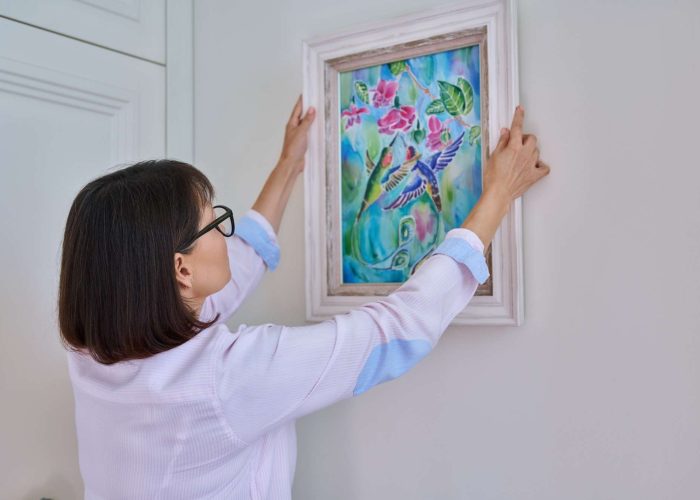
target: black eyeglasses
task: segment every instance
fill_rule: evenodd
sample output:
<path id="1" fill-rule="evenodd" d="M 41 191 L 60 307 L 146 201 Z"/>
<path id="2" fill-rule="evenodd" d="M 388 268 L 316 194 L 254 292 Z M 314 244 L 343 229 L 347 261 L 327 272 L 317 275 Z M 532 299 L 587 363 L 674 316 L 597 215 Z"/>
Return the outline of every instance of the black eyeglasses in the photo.
<path id="1" fill-rule="evenodd" d="M 213 207 L 216 217 L 214 221 L 213 221 L 202 229 L 185 244 L 181 246 L 181 249 L 189 248 L 194 242 L 197 239 L 211 230 L 215 228 L 226 237 L 229 237 L 233 235 L 235 229 L 235 225 L 232 210 L 224 205 L 217 205 Z"/>

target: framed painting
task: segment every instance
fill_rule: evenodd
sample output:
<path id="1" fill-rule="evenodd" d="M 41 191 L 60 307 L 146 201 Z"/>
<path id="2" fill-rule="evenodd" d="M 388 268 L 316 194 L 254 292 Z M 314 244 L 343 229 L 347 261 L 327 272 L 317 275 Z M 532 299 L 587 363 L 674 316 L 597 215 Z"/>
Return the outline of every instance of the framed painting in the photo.
<path id="1" fill-rule="evenodd" d="M 492 150 L 491 137 L 497 137 L 500 126 L 508 125 L 518 100 L 515 13 L 513 0 L 494 0 L 444 7 L 303 42 L 304 103 L 320 110 L 310 132 L 305 174 L 306 276 L 307 320 L 321 320 L 388 294 L 407 280 L 431 254 L 450 229 L 460 226 L 482 194 L 482 172 Z M 521 324 L 523 313 L 521 222 L 521 198 L 515 201 L 485 253 L 491 275 L 452 324 Z"/>

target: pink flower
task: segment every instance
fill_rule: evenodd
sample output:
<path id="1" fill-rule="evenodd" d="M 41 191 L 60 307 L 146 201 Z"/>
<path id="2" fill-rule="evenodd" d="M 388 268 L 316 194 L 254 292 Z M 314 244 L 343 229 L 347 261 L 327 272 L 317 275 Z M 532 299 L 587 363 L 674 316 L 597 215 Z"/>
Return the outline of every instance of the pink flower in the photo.
<path id="1" fill-rule="evenodd" d="M 398 82 L 394 81 L 386 81 L 380 79 L 373 95 L 373 107 L 379 107 L 388 106 L 392 104 L 398 88 Z"/>
<path id="2" fill-rule="evenodd" d="M 341 114 L 343 116 L 348 117 L 345 127 L 345 130 L 356 123 L 361 123 L 361 114 L 369 112 L 367 108 L 363 107 L 359 108 L 353 103 L 350 104 L 350 109 L 343 110 Z"/>
<path id="3" fill-rule="evenodd" d="M 393 108 L 387 112 L 384 116 L 378 119 L 379 133 L 390 134 L 397 130 L 408 131 L 411 127 L 415 118 L 415 108 L 412 106 L 404 105 L 399 108 Z"/>
<path id="4" fill-rule="evenodd" d="M 431 114 L 428 121 L 428 127 L 429 131 L 426 144 L 429 149 L 434 150 L 440 149 L 442 145 L 442 140 L 441 136 L 444 129 L 443 125 L 437 117 Z"/>

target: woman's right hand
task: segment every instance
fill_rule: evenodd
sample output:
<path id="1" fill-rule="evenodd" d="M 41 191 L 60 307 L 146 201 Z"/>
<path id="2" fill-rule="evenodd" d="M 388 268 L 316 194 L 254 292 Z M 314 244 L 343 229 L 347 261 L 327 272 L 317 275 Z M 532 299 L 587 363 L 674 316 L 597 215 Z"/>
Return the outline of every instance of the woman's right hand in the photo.
<path id="1" fill-rule="evenodd" d="M 537 136 L 530 134 L 523 134 L 522 127 L 524 116 L 524 109 L 519 105 L 515 111 L 510 131 L 506 128 L 501 129 L 501 134 L 498 144 L 491 156 L 484 173 L 483 182 L 483 190 L 496 189 L 513 200 L 519 197 L 531 186 L 550 172 L 550 167 L 540 160 Z"/>
<path id="2" fill-rule="evenodd" d="M 484 173 L 482 194 L 461 227 L 471 230 L 480 238 L 486 251 L 502 219 L 506 215 L 513 200 L 519 197 L 531 186 L 550 172 L 550 167 L 540 160 L 536 136 L 529 134 L 523 134 L 522 127 L 524 116 L 524 109 L 518 105 L 514 114 L 511 129 L 502 129 L 499 141 L 486 166 Z"/>

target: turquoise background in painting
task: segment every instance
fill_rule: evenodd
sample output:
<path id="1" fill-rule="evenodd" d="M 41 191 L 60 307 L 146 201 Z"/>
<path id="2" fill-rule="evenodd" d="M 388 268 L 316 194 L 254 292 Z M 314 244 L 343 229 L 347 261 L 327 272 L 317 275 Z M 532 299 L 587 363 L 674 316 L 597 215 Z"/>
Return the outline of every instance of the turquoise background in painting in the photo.
<path id="1" fill-rule="evenodd" d="M 365 152 L 376 161 L 382 148 L 389 145 L 395 134 L 379 134 L 377 122 L 391 107 L 373 107 L 372 91 L 381 80 L 399 80 L 397 95 L 400 105 L 415 106 L 416 120 L 410 130 L 399 133 L 404 138 L 393 143 L 394 165 L 398 165 L 405 156 L 407 145 L 413 145 L 426 163 L 435 152 L 427 148 L 425 138 L 416 144 L 410 135 L 420 120 L 420 127 L 428 132 L 428 116 L 424 111 L 433 100 L 440 97 L 439 80 L 454 84 L 460 76 L 468 81 L 473 89 L 473 108 L 461 118 L 470 126 L 481 126 L 480 105 L 480 70 L 478 45 L 406 59 L 408 70 L 396 76 L 390 71 L 389 63 L 345 72 L 339 74 L 340 113 L 352 105 L 366 108 L 368 112 L 360 115 L 361 121 L 345 128 L 347 118 L 341 118 L 340 131 L 342 244 L 343 283 L 372 283 L 403 282 L 410 276 L 412 268 L 441 242 L 446 232 L 462 223 L 481 194 L 481 137 L 470 145 L 468 128 L 450 118 L 450 114 L 446 111 L 434 115 L 442 122 L 447 121 L 452 141 L 465 131 L 465 137 L 454 159 L 443 171 L 437 173 L 442 209 L 438 211 L 427 191 L 398 209 L 383 209 L 398 196 L 409 181 L 410 174 L 394 189 L 381 195 L 361 216 L 357 228 L 353 228 L 356 215 L 360 209 L 369 177 L 365 169 Z M 409 253 L 406 267 L 392 268 L 390 264 L 399 246 L 399 221 L 410 214 L 415 220 L 414 237 L 403 246 Z M 355 90 L 357 80 L 365 82 L 370 90 L 369 103 L 362 102 Z M 357 248 L 363 260 L 355 259 L 353 252 L 353 237 L 357 238 Z M 414 78 L 433 95 L 427 95 L 414 83 Z"/>

